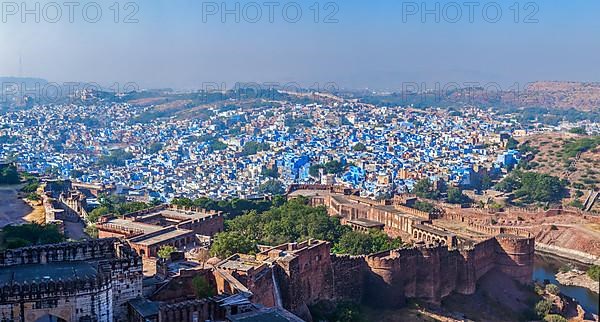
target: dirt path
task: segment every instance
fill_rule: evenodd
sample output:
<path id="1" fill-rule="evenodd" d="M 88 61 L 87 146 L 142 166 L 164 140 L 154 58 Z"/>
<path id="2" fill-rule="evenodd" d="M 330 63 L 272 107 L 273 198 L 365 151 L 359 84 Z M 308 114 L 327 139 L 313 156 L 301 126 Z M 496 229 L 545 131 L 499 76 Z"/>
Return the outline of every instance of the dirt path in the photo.
<path id="1" fill-rule="evenodd" d="M 22 185 L 13 185 L 11 186 L 0 186 L 0 228 L 4 227 L 10 224 L 20 224 L 26 222 L 25 217 L 33 212 L 34 208 L 22 200 L 18 198 L 18 191 L 21 189 Z"/>

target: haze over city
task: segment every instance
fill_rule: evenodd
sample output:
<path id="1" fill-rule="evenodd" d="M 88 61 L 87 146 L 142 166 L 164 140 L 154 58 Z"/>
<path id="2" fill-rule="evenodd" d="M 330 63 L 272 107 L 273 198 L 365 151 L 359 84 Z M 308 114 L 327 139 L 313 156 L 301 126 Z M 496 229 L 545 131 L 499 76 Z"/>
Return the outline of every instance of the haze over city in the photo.
<path id="1" fill-rule="evenodd" d="M 90 81 L 106 84 L 134 82 L 143 87 L 201 88 L 207 82 L 226 83 L 229 88 L 236 82 L 295 82 L 306 84 L 333 82 L 344 88 L 400 89 L 405 82 L 447 83 L 452 82 L 496 82 L 502 85 L 542 80 L 600 81 L 600 43 L 597 39 L 600 33 L 599 2 L 590 0 L 525 2 L 521 3 L 483 2 L 470 5 L 461 2 L 435 1 L 402 2 L 386 0 L 367 3 L 361 1 L 319 2 L 317 7 L 309 1 L 262 3 L 228 1 L 224 2 L 170 1 L 139 2 L 129 7 L 122 1 L 117 12 L 112 1 L 83 2 L 71 7 L 60 4 L 61 16 L 57 18 L 55 7 L 44 7 L 50 2 L 25 1 L 14 8 L 3 2 L 3 22 L 0 31 L 0 75 L 38 77 L 57 82 Z M 40 6 L 39 13 L 22 14 L 27 10 L 34 10 L 36 3 Z M 97 7 L 103 11 L 97 20 Z M 302 12 L 297 20 L 298 7 Z"/>

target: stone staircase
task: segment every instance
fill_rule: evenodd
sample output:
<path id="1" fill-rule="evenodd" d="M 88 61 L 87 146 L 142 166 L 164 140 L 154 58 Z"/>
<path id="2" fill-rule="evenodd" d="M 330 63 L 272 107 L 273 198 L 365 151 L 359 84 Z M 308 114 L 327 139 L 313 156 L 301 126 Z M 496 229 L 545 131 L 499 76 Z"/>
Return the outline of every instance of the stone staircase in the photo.
<path id="1" fill-rule="evenodd" d="M 583 206 L 583 210 L 586 211 L 591 211 L 592 208 L 598 198 L 600 194 L 600 192 L 596 191 L 590 190 L 588 195 Z"/>

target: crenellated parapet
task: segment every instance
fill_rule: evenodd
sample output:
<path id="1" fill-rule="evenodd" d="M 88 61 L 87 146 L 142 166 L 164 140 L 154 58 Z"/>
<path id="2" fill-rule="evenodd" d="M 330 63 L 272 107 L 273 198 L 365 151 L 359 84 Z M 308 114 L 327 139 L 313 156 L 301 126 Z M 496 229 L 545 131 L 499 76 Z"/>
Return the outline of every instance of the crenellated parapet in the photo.
<path id="1" fill-rule="evenodd" d="M 74 261 L 97 260 L 111 258 L 115 257 L 116 245 L 123 242 L 116 239 L 98 239 L 73 243 L 69 242 L 54 244 L 27 247 L 11 250 L 5 250 L 0 253 L 0 267 L 5 266 L 28 264 L 43 264 L 55 262 Z"/>
<path id="2" fill-rule="evenodd" d="M 350 300 L 360 302 L 364 298 L 365 278 L 365 273 L 369 271 L 365 260 L 366 256 L 336 255 L 332 253 L 331 258 L 333 277 L 333 298 L 340 300 Z"/>
<path id="3" fill-rule="evenodd" d="M 142 296 L 142 262 L 140 256 L 123 240 L 112 238 L 27 247 L 0 252 L 0 319 L 9 316 L 15 320 L 37 320 L 43 312 L 35 307 L 42 306 L 46 309 L 45 313 L 54 315 L 68 321 L 90 320 L 95 321 L 124 321 L 127 313 L 124 304 L 131 299 Z"/>
<path id="4" fill-rule="evenodd" d="M 3 285 L 0 289 L 0 302 L 21 301 L 36 301 L 42 299 L 61 297 L 68 297 L 77 295 L 104 292 L 112 287 L 110 272 L 98 272 L 97 274 L 84 276 L 78 276 L 74 275 L 56 280 L 52 279 L 46 279 L 39 281 L 12 281 L 11 285 Z"/>
<path id="5" fill-rule="evenodd" d="M 330 246 L 329 242 L 310 240 L 300 243 L 291 243 L 265 248 L 250 260 L 236 260 L 237 255 L 218 265 L 231 268 L 231 279 L 236 279 L 254 292 L 261 289 L 269 290 L 262 293 L 280 293 L 282 305 L 293 312 L 302 312 L 306 306 L 321 300 L 351 300 L 359 302 L 364 301 L 371 305 L 389 308 L 403 307 L 407 299 L 416 299 L 439 305 L 443 298 L 455 292 L 460 294 L 469 295 L 475 293 L 478 281 L 481 277 L 494 270 L 504 273 L 522 283 L 529 283 L 532 275 L 533 265 L 534 239 L 512 235 L 501 234 L 481 241 L 470 240 L 464 243 L 458 248 L 438 243 L 428 244 L 420 242 L 411 247 L 406 247 L 363 256 L 357 256 L 330 254 Z M 271 274 L 264 279 L 265 283 L 274 283 L 273 287 L 258 287 L 247 278 L 243 278 L 244 273 L 252 272 L 250 265 L 254 267 L 261 265 L 269 265 Z"/>
<path id="6" fill-rule="evenodd" d="M 196 320 L 203 321 L 211 319 L 216 312 L 216 316 L 224 316 L 226 312 L 220 312 L 224 310 L 212 299 L 203 299 L 199 300 L 191 300 L 174 303 L 161 303 L 159 307 L 159 321 L 171 322 L 188 321 Z"/>

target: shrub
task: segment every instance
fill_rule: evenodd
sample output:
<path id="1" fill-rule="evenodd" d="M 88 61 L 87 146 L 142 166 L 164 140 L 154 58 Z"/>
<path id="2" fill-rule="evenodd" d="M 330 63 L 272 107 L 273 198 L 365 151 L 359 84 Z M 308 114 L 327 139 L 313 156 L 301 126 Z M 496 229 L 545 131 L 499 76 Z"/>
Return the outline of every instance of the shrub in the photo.
<path id="1" fill-rule="evenodd" d="M 65 240 L 64 236 L 57 225 L 47 224 L 49 225 L 29 224 L 24 224 L 22 225 L 10 225 L 3 228 L 0 233 L 0 249 L 5 248 L 12 249 L 26 246 L 59 243 Z"/>
<path id="2" fill-rule="evenodd" d="M 429 213 L 435 210 L 435 206 L 430 203 L 421 201 L 417 201 L 414 206 L 413 208 L 414 208 L 421 211 Z"/>
<path id="3" fill-rule="evenodd" d="M 549 322 L 566 322 L 569 321 L 565 318 L 559 315 L 555 314 L 549 314 L 544 317 L 544 321 Z"/>
<path id="4" fill-rule="evenodd" d="M 590 267 L 587 272 L 587 275 L 595 281 L 600 281 L 600 266 L 598 265 L 593 265 L 595 266 Z"/>
<path id="5" fill-rule="evenodd" d="M 37 201 L 41 200 L 41 198 L 38 194 L 34 193 L 29 193 L 26 198 L 27 199 L 33 201 Z"/>
<path id="6" fill-rule="evenodd" d="M 552 308 L 552 303 L 546 300 L 540 300 L 535 306 L 535 311 L 538 316 L 538 317 L 542 318 L 546 316 L 550 311 Z"/>
<path id="7" fill-rule="evenodd" d="M 165 245 L 160 248 L 158 252 L 158 257 L 165 259 L 169 258 L 171 254 L 172 253 L 176 251 L 176 248 L 172 246 L 168 245 Z"/>
<path id="8" fill-rule="evenodd" d="M 86 234 L 93 238 L 98 238 L 99 234 L 97 226 L 94 224 L 90 224 L 86 226 L 85 231 Z"/>
<path id="9" fill-rule="evenodd" d="M 552 284 L 548 284 L 545 288 L 547 292 L 554 295 L 558 295 L 560 292 L 560 288 L 556 285 Z"/>
<path id="10" fill-rule="evenodd" d="M 357 143 L 357 144 L 353 146 L 353 150 L 358 152 L 362 152 L 366 151 L 366 147 L 365 145 L 361 143 Z"/>
<path id="11" fill-rule="evenodd" d="M 534 290 L 536 294 L 540 296 L 544 295 L 544 290 L 541 285 L 536 283 L 534 287 Z"/>
<path id="12" fill-rule="evenodd" d="M 39 183 L 37 182 L 33 182 L 29 183 L 21 189 L 22 192 L 27 193 L 32 193 L 36 192 L 39 187 Z"/>
<path id="13" fill-rule="evenodd" d="M 214 295 L 215 293 L 214 289 L 206 279 L 205 277 L 198 275 L 192 279 L 192 282 L 194 289 L 195 294 L 197 299 L 202 299 L 210 297 Z"/>

